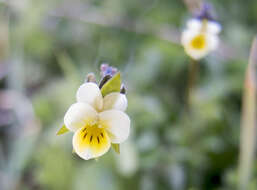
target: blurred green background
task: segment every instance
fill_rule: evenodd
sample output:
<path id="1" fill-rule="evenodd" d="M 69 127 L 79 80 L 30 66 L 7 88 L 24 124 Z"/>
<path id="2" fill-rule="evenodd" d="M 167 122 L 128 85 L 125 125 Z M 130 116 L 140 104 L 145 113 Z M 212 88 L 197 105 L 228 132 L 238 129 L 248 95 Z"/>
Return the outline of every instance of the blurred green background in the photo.
<path id="1" fill-rule="evenodd" d="M 199 62 L 199 68 L 193 96 L 190 115 L 186 110 L 186 95 L 190 60 L 185 54 L 179 42 L 179 36 L 187 19 L 192 16 L 183 0 L 179 0 L 19 0 L 0 0 L 0 177 L 0 190 L 7 190 L 114 190 L 129 190 L 133 189 L 148 190 L 206 190 L 236 190 L 239 147 L 240 121 L 243 85 L 251 42 L 256 31 L 257 15 L 257 0 L 243 0 L 211 1 L 217 19 L 222 25 L 221 44 L 219 49 Z M 132 122 L 130 139 L 122 144 L 120 156 L 111 150 L 97 161 L 93 160 L 87 161 L 80 159 L 76 154 L 72 154 L 72 132 L 56 137 L 56 133 L 63 123 L 63 117 L 67 109 L 75 100 L 75 94 L 78 87 L 84 80 L 87 73 L 94 72 L 99 80 L 99 67 L 104 61 L 120 70 L 127 89 L 129 105 L 127 112 Z M 257 159 L 253 166 L 253 177 L 249 184 L 252 190 L 257 189 Z"/>

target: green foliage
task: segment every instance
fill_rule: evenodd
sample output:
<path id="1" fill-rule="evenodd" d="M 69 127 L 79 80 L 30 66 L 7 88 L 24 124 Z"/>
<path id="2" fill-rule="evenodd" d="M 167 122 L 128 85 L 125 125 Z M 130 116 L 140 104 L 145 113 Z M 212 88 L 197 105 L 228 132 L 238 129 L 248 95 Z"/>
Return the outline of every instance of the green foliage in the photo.
<path id="1" fill-rule="evenodd" d="M 74 173 L 72 172 L 75 172 L 74 163 L 72 159 L 70 159 L 69 154 L 72 155 L 69 153 L 65 152 L 56 146 L 49 146 L 47 149 L 43 148 L 38 151 L 38 155 L 36 157 L 37 161 L 40 165 L 38 167 L 36 171 L 37 176 L 36 177 L 39 182 L 40 180 L 41 186 L 42 184 L 43 189 L 51 189 L 55 190 L 60 189 L 67 190 L 71 189 L 72 184 L 72 180 L 74 177 Z M 56 154 L 58 154 L 60 159 L 56 159 Z M 62 183 L 57 183 L 60 181 Z"/>
<path id="2" fill-rule="evenodd" d="M 64 125 L 58 130 L 57 135 L 61 135 L 65 133 L 69 132 L 69 129 Z"/>
<path id="3" fill-rule="evenodd" d="M 114 151 L 118 154 L 120 154 L 120 145 L 118 144 L 114 144 L 112 143 L 111 145 Z"/>

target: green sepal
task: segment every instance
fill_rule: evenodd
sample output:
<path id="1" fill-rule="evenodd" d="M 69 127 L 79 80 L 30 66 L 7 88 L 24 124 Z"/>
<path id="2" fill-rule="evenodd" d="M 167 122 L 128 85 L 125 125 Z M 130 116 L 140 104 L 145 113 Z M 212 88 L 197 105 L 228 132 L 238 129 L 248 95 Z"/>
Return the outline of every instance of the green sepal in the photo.
<path id="1" fill-rule="evenodd" d="M 111 145 L 114 151 L 118 154 L 120 154 L 120 144 L 114 144 L 112 143 Z"/>
<path id="2" fill-rule="evenodd" d="M 69 130 L 64 124 L 59 130 L 57 133 L 57 135 L 61 135 L 70 131 Z"/>
<path id="3" fill-rule="evenodd" d="M 110 93 L 115 92 L 120 92 L 121 84 L 121 76 L 119 72 L 116 74 L 110 79 L 105 83 L 101 89 L 101 92 L 103 97 Z"/>
<path id="4" fill-rule="evenodd" d="M 75 154 L 76 153 L 74 149 L 72 149 L 72 154 Z"/>

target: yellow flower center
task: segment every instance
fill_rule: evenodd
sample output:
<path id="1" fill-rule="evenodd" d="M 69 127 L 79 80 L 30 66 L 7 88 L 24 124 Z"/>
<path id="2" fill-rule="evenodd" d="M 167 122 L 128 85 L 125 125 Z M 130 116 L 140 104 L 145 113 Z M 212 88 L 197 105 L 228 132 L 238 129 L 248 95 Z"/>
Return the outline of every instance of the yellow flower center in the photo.
<path id="1" fill-rule="evenodd" d="M 108 146 L 109 141 L 109 137 L 105 129 L 100 126 L 99 123 L 95 123 L 97 124 L 90 124 L 85 126 L 84 128 L 80 129 L 79 135 L 77 141 L 78 139 L 79 150 L 82 151 L 86 149 L 86 148 L 90 148 L 92 151 L 92 153 L 97 155 L 100 152 L 107 146 Z"/>
<path id="2" fill-rule="evenodd" d="M 197 35 L 192 39 L 191 44 L 192 48 L 197 49 L 197 50 L 204 49 L 206 45 L 206 38 L 204 34 L 200 34 L 198 35 Z"/>

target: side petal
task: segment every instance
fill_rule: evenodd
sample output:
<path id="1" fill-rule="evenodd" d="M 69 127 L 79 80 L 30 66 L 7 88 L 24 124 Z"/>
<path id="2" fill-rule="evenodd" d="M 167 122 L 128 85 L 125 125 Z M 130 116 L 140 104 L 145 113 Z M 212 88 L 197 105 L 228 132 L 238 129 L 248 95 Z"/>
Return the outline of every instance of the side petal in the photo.
<path id="1" fill-rule="evenodd" d="M 217 49 L 219 43 L 219 39 L 218 35 L 212 34 L 208 35 L 207 36 L 207 40 L 208 48 L 209 50 L 213 50 Z"/>
<path id="2" fill-rule="evenodd" d="M 101 112 L 99 115 L 100 123 L 104 129 L 106 129 L 111 139 L 111 142 L 114 143 L 121 143 L 127 139 L 129 135 L 130 127 L 130 120 L 128 116 L 124 112 L 117 110 L 109 110 L 107 111 Z"/>
<path id="3" fill-rule="evenodd" d="M 194 30 L 188 29 L 187 29 L 183 31 L 181 37 L 181 42 L 183 46 L 185 46 L 191 42 L 192 38 L 194 38 L 198 33 L 199 35 L 199 32 Z"/>
<path id="4" fill-rule="evenodd" d="M 126 95 L 122 94 L 118 92 L 113 92 L 115 93 L 111 93 L 105 96 L 103 100 L 103 110 L 115 109 L 116 110 L 125 111 L 127 107 L 127 100 Z"/>
<path id="5" fill-rule="evenodd" d="M 221 25 L 217 22 L 213 21 L 208 21 L 207 28 L 208 32 L 212 34 L 216 34 L 220 33 L 221 29 Z"/>
<path id="6" fill-rule="evenodd" d="M 77 92 L 76 97 L 78 102 L 82 102 L 87 103 L 94 107 L 97 110 L 101 110 L 103 105 L 103 98 L 100 90 L 98 86 L 98 85 L 92 82 L 88 82 L 83 84 L 79 87 L 79 88 Z"/>
<path id="7" fill-rule="evenodd" d="M 91 106 L 88 104 L 80 102 L 74 104 L 72 104 L 66 113 L 64 117 L 64 123 L 69 130 L 74 131 L 74 132 L 80 128 L 85 126 L 86 125 L 90 122 L 97 120 L 97 113 L 95 109 Z"/>
<path id="8" fill-rule="evenodd" d="M 88 127 L 90 128 L 82 128 L 81 129 L 76 131 L 73 137 L 73 147 L 76 153 L 82 158 L 86 160 L 99 157 L 106 153 L 110 148 L 111 144 L 110 138 L 109 137 L 107 133 L 104 129 Z"/>

